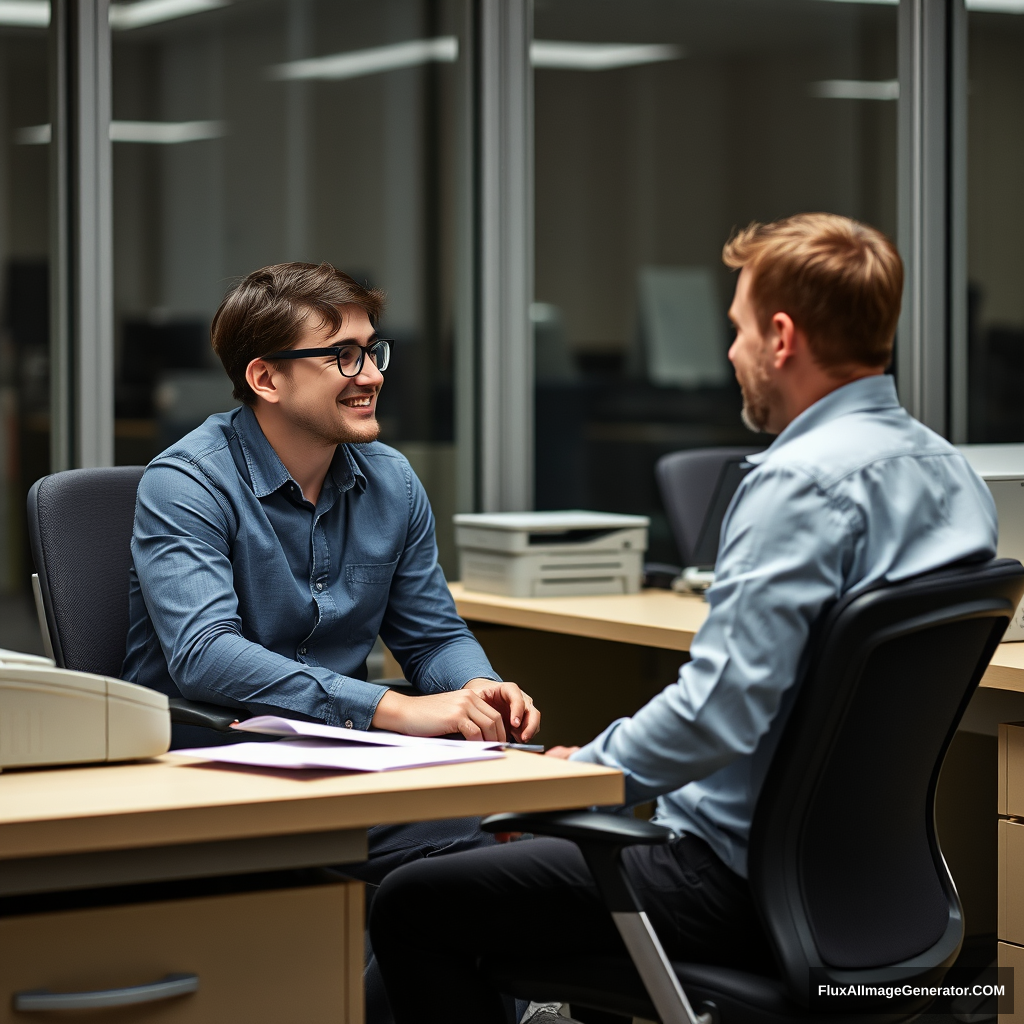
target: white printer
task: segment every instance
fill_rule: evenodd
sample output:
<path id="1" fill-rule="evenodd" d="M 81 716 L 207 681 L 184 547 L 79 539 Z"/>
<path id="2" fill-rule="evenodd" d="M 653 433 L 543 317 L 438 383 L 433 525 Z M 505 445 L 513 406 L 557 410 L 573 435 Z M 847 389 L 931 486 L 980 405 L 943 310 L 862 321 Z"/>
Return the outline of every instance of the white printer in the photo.
<path id="1" fill-rule="evenodd" d="M 643 555 L 647 547 L 648 517 L 576 510 L 570 511 L 476 514 L 459 514 L 454 517 L 456 542 L 460 555 L 461 582 L 468 589 L 516 597 L 563 596 L 636 593 L 640 590 Z"/>
<path id="2" fill-rule="evenodd" d="M 0 769 L 125 760 L 150 757 L 167 752 L 170 744 L 170 716 L 167 696 L 155 690 L 121 680 L 56 668 L 51 660 L 0 649 Z"/>
<path id="3" fill-rule="evenodd" d="M 1014 558 L 1024 562 L 1024 444 L 992 444 L 988 445 L 963 445 L 958 447 L 975 471 L 984 479 L 994 498 L 999 523 L 998 556 Z M 1024 602 L 1021 603 L 1004 637 L 1006 641 L 1024 641 Z"/>

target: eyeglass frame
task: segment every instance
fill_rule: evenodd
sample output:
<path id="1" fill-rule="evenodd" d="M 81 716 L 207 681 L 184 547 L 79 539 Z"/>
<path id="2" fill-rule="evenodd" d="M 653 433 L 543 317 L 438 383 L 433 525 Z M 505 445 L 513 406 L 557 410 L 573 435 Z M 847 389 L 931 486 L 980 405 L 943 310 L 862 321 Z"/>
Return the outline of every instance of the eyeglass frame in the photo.
<path id="1" fill-rule="evenodd" d="M 390 362 L 391 347 L 394 343 L 392 339 L 378 338 L 365 347 L 353 341 L 345 342 L 326 348 L 292 349 L 275 352 L 259 357 L 265 360 L 292 359 L 334 356 L 340 374 L 347 379 L 353 379 L 361 373 L 365 363 L 365 359 L 370 350 L 381 345 L 385 346 L 384 366 L 380 367 L 371 355 L 371 359 L 379 372 L 383 374 Z M 356 347 L 359 351 L 355 372 L 347 375 L 342 368 L 340 356 L 343 349 L 347 347 Z"/>

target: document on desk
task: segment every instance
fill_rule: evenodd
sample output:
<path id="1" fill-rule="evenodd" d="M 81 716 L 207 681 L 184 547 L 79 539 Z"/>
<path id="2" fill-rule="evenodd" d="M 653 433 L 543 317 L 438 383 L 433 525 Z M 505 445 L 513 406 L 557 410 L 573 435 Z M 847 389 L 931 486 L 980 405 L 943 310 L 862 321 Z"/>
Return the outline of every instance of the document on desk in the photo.
<path id="1" fill-rule="evenodd" d="M 522 746 L 499 741 L 474 741 L 436 737 L 420 737 L 375 730 L 357 730 L 327 725 L 322 723 L 294 720 L 276 716 L 257 716 L 232 725 L 233 729 L 238 731 L 281 736 L 326 739 L 342 743 L 362 744 L 372 746 L 405 747 L 454 747 L 458 749 L 499 750 L 509 746 Z"/>
<path id="2" fill-rule="evenodd" d="M 174 753 L 212 762 L 268 768 L 374 772 L 503 758 L 502 750 L 480 749 L 480 744 L 454 743 L 443 746 L 427 744 L 394 746 L 340 743 L 335 741 L 312 738 L 297 738 L 268 742 L 247 742 L 203 748 L 178 749 Z"/>

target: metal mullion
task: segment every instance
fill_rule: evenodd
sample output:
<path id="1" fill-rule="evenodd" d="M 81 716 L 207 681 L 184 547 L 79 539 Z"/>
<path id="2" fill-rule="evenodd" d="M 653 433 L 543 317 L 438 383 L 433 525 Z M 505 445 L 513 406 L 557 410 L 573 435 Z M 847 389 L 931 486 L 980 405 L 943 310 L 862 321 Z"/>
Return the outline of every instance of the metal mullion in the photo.
<path id="1" fill-rule="evenodd" d="M 900 79 L 899 140 L 899 245 L 905 261 L 906 279 L 898 339 L 897 364 L 898 384 L 903 403 L 913 415 L 938 432 L 963 440 L 966 433 L 966 297 L 966 273 L 961 250 L 965 243 L 963 138 L 965 119 L 962 43 L 963 0 L 901 0 L 899 17 Z"/>
<path id="2" fill-rule="evenodd" d="M 479 505 L 483 511 L 531 509 L 533 502 L 533 342 L 529 309 L 533 289 L 532 102 L 532 73 L 529 58 L 532 24 L 530 0 L 479 0 L 477 7 L 477 207 L 478 397 L 477 401 Z"/>
<path id="3" fill-rule="evenodd" d="M 52 338 L 51 383 L 51 469 L 114 464 L 113 432 L 114 394 L 112 215 L 112 167 L 109 131 L 111 115 L 111 58 L 108 0 L 55 0 L 53 7 L 54 67 L 51 129 L 54 233 L 52 255 L 55 268 L 51 307 Z"/>

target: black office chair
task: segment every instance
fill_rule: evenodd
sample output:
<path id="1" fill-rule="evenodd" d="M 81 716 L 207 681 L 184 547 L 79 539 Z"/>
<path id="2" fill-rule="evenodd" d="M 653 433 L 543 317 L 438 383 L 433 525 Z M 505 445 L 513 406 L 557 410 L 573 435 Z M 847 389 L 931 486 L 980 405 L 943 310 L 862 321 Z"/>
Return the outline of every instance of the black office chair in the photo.
<path id="1" fill-rule="evenodd" d="M 779 975 L 769 978 L 714 965 L 669 962 L 622 872 L 619 855 L 624 845 L 666 843 L 672 834 L 659 826 L 619 816 L 586 812 L 496 815 L 483 822 L 490 832 L 524 831 L 577 841 L 633 960 L 574 959 L 484 964 L 499 988 L 523 998 L 564 1001 L 609 1012 L 661 1020 L 665 1024 L 783 1024 L 790 1021 L 889 1022 L 909 1020 L 927 1008 L 929 997 L 843 1000 L 817 997 L 818 985 L 931 985 L 940 982 L 959 952 L 963 934 L 961 905 L 937 843 L 933 800 L 943 758 L 959 722 L 1024 591 L 1024 567 L 1017 561 L 1001 559 L 935 571 L 903 582 L 875 587 L 839 602 L 816 628 L 810 662 L 761 791 L 750 835 L 749 876 L 753 897 L 776 956 Z"/>
<path id="2" fill-rule="evenodd" d="M 722 516 L 711 515 L 720 483 L 735 484 L 732 480 L 723 480 L 723 468 L 730 464 L 741 464 L 747 455 L 763 451 L 763 447 L 724 447 L 686 450 L 667 454 L 659 459 L 655 468 L 655 475 L 669 522 L 684 567 L 699 565 L 698 548 L 703 534 L 707 533 L 706 524 L 711 526 L 715 536 L 705 538 L 716 553 L 718 537 L 712 519 L 720 526 Z M 726 506 L 735 486 L 724 496 Z"/>
<path id="3" fill-rule="evenodd" d="M 44 477 L 32 484 L 28 497 L 28 521 L 31 552 L 36 569 L 41 624 L 57 666 L 119 678 L 124 662 L 129 621 L 128 608 L 130 550 L 137 492 L 144 466 L 69 470 Z M 233 721 L 249 717 L 246 712 L 176 697 L 170 699 L 172 723 L 225 733 Z M 202 742 L 207 733 L 195 733 L 188 742 Z"/>

